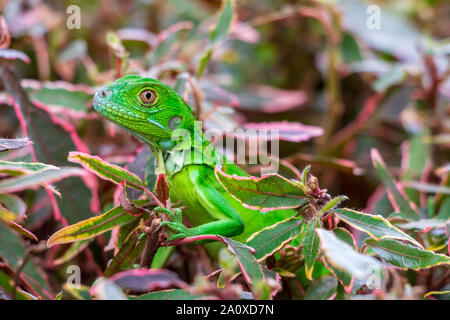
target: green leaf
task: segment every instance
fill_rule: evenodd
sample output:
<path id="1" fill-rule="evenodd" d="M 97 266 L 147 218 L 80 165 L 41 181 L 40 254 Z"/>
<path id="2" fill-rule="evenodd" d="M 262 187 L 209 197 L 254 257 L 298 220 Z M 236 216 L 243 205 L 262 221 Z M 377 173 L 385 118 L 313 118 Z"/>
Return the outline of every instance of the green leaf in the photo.
<path id="1" fill-rule="evenodd" d="M 236 257 L 237 261 L 245 280 L 250 286 L 255 283 L 265 280 L 265 276 L 262 269 L 262 265 L 259 264 L 252 252 L 254 250 L 248 246 L 244 244 L 229 238 L 219 236 L 227 246 L 231 253 Z"/>
<path id="2" fill-rule="evenodd" d="M 444 220 L 446 220 L 450 219 L 450 197 L 447 197 L 443 202 L 441 206 L 438 214 L 436 218 Z"/>
<path id="3" fill-rule="evenodd" d="M 270 270 L 258 262 L 253 254 L 255 250 L 252 248 L 242 243 L 229 238 L 218 235 L 200 235 L 176 240 L 170 243 L 171 245 L 175 245 L 183 243 L 187 243 L 202 240 L 216 240 L 225 244 L 232 255 L 234 255 L 244 278 L 249 287 L 254 289 L 253 285 L 257 286 L 260 281 L 267 281 L 267 278 L 271 278 L 278 282 L 278 277 L 276 273 Z"/>
<path id="4" fill-rule="evenodd" d="M 296 208 L 303 205 L 307 202 L 306 196 L 301 187 L 293 182 L 277 174 L 270 174 L 264 175 L 260 178 L 254 177 L 243 177 L 235 175 L 230 176 L 226 174 L 216 166 L 215 172 L 218 180 L 227 191 L 235 198 L 242 203 L 245 207 L 256 210 L 261 209 L 262 212 L 278 209 Z"/>
<path id="5" fill-rule="evenodd" d="M 271 255 L 295 238 L 299 235 L 304 221 L 298 218 L 292 217 L 279 222 L 271 226 L 265 228 L 255 233 L 247 239 L 246 244 L 256 250 L 255 257 L 260 261 Z"/>
<path id="6" fill-rule="evenodd" d="M 90 290 L 89 286 L 82 285 L 76 286 L 68 285 L 68 283 L 63 283 L 63 290 L 68 293 L 73 297 L 76 299 L 81 300 L 91 300 Z"/>
<path id="7" fill-rule="evenodd" d="M 418 215 L 412 207 L 407 199 L 406 200 L 397 187 L 392 177 L 388 171 L 384 162 L 377 149 L 371 149 L 371 156 L 373 164 L 384 184 L 392 194 L 395 201 L 401 213 L 405 215 L 406 218 L 414 220 L 418 220 Z"/>
<path id="8" fill-rule="evenodd" d="M 64 167 L 59 169 L 51 169 L 28 174 L 10 178 L 6 179 L 0 181 L 0 193 L 8 193 L 20 191 L 27 189 L 36 187 L 42 184 L 50 184 L 63 179 L 74 176 L 80 176 L 84 174 L 84 172 L 78 168 L 68 167 Z"/>
<path id="9" fill-rule="evenodd" d="M 82 114 L 86 112 L 88 104 L 92 99 L 92 94 L 82 91 L 69 90 L 65 88 L 60 88 L 56 87 L 52 88 L 48 87 L 44 87 L 38 90 L 33 90 L 30 95 L 32 99 L 39 102 L 49 106 L 58 107 L 65 109 L 68 111 L 75 111 Z"/>
<path id="10" fill-rule="evenodd" d="M 153 292 L 141 295 L 134 297 L 128 297 L 132 300 L 194 300 L 201 299 L 207 297 L 206 295 L 189 293 L 189 291 L 182 289 L 174 289 L 170 290 L 165 290 Z"/>
<path id="11" fill-rule="evenodd" d="M 180 279 L 177 273 L 164 269 L 131 269 L 119 273 L 107 279 L 121 288 L 128 289 L 139 292 L 148 292 L 160 288 L 164 289 L 174 287 L 185 289 L 189 288 L 189 285 Z"/>
<path id="12" fill-rule="evenodd" d="M 112 49 L 116 57 L 121 58 L 125 57 L 127 54 L 126 50 L 122 43 L 121 39 L 119 37 L 116 32 L 109 31 L 106 35 L 106 42 L 108 46 Z"/>
<path id="13" fill-rule="evenodd" d="M 379 241 L 372 239 L 367 239 L 366 242 L 377 255 L 393 265 L 404 268 L 416 270 L 428 268 L 438 265 L 445 264 L 450 264 L 450 257 L 441 254 L 437 254 L 431 251 L 418 248 L 395 240 L 387 239 L 383 239 Z"/>
<path id="14" fill-rule="evenodd" d="M 430 144 L 425 141 L 425 138 L 429 135 L 429 131 L 430 130 L 426 129 L 421 132 L 415 135 L 409 140 L 407 156 L 407 167 L 402 177 L 403 180 L 419 179 L 421 176 L 425 167 L 427 159 L 431 158 L 430 157 L 430 150 L 431 152 Z"/>
<path id="15" fill-rule="evenodd" d="M 13 150 L 19 149 L 25 146 L 32 144 L 32 143 L 33 142 L 26 138 L 24 139 L 0 139 L 0 152 L 8 151 Z"/>
<path id="16" fill-rule="evenodd" d="M 226 0 L 225 6 L 224 6 L 222 11 L 221 12 L 216 26 L 214 30 L 211 32 L 210 37 L 211 42 L 214 43 L 225 39 L 233 17 L 233 7 L 230 0 Z"/>
<path id="17" fill-rule="evenodd" d="M 308 174 L 311 168 L 311 165 L 307 165 L 303 170 L 301 174 L 301 177 L 302 185 L 305 186 L 307 185 L 307 180 Z"/>
<path id="18" fill-rule="evenodd" d="M 182 36 L 194 27 L 194 24 L 190 21 L 181 21 L 170 26 L 159 34 L 159 40 L 157 46 L 153 51 L 148 61 L 150 65 L 155 65 L 159 63 L 169 56 L 173 47 L 178 44 L 182 43 Z"/>
<path id="19" fill-rule="evenodd" d="M 209 62 L 212 56 L 213 50 L 211 47 L 209 50 L 207 50 L 201 58 L 197 69 L 196 78 L 199 79 L 200 79 L 202 75 L 204 70 Z"/>
<path id="20" fill-rule="evenodd" d="M 337 238 L 345 242 L 349 245 L 354 248 L 355 251 L 357 251 L 357 248 L 355 238 L 354 240 L 353 236 L 350 231 L 344 228 L 340 227 L 333 229 L 333 231 Z"/>
<path id="21" fill-rule="evenodd" d="M 92 238 L 110 230 L 116 227 L 124 225 L 129 223 L 135 221 L 136 217 L 128 214 L 122 207 L 118 206 L 101 215 L 87 219 L 66 227 L 56 232 L 49 238 L 47 243 L 48 247 L 58 244 L 68 243 L 76 241 L 80 241 Z M 144 204 L 146 200 L 133 201 L 137 205 Z"/>
<path id="22" fill-rule="evenodd" d="M 328 299 L 336 293 L 338 283 L 335 277 L 330 276 L 326 276 L 319 279 L 315 281 L 309 286 L 306 294 L 304 298 L 306 300 L 324 300 Z"/>
<path id="23" fill-rule="evenodd" d="M 340 219 L 355 228 L 366 233 L 371 237 L 376 240 L 388 238 L 395 239 L 406 240 L 420 247 L 422 246 L 418 242 L 408 235 L 399 229 L 394 226 L 386 219 L 379 215 L 372 215 L 368 214 L 345 208 L 335 210 L 335 215 Z"/>
<path id="24" fill-rule="evenodd" d="M 346 196 L 340 196 L 336 197 L 331 200 L 321 208 L 320 212 L 323 213 L 325 213 L 333 209 L 339 205 L 342 201 L 347 200 L 348 200 L 348 197 Z"/>
<path id="25" fill-rule="evenodd" d="M 382 270 L 382 267 L 379 261 L 372 257 L 364 255 L 355 251 L 351 246 L 337 237 L 333 232 L 322 229 L 317 229 L 316 231 L 320 238 L 320 246 L 322 253 L 326 258 L 327 263 L 339 270 L 347 272 L 354 277 L 363 281 L 367 279 L 373 272 Z"/>
<path id="26" fill-rule="evenodd" d="M 54 166 L 41 163 L 14 162 L 10 161 L 0 161 L 0 173 L 9 175 L 16 176 L 28 173 L 43 171 L 52 169 L 54 170 L 59 169 Z"/>
<path id="27" fill-rule="evenodd" d="M 116 184 L 120 185 L 122 181 L 126 181 L 127 185 L 136 189 L 142 190 L 145 188 L 145 184 L 138 176 L 119 166 L 108 163 L 100 158 L 96 156 L 92 156 L 84 153 L 78 152 L 70 152 L 68 158 L 69 162 L 77 163 L 81 165 L 86 169 L 94 173 L 100 177 Z"/>
<path id="28" fill-rule="evenodd" d="M 317 235 L 316 230 L 317 225 L 317 221 L 315 218 L 306 225 L 305 232 L 305 236 L 303 242 L 303 248 L 302 252 L 305 258 L 305 269 L 306 277 L 310 280 L 312 280 L 312 274 L 317 255 L 319 251 L 319 245 L 320 241 Z"/>

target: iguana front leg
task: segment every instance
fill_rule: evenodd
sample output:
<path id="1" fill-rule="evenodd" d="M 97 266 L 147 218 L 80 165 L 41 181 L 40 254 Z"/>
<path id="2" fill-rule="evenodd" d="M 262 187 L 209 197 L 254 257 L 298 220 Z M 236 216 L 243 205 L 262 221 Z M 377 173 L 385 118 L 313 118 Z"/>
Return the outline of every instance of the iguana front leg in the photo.
<path id="1" fill-rule="evenodd" d="M 206 170 L 208 175 L 212 169 L 201 166 L 191 166 L 185 178 L 191 180 L 195 187 L 193 190 L 194 195 L 197 199 L 201 207 L 197 208 L 207 212 L 209 216 L 217 220 L 205 223 L 192 228 L 186 227 L 180 220 L 176 221 L 163 221 L 162 225 L 175 233 L 169 240 L 173 240 L 186 237 L 210 234 L 226 236 L 234 236 L 243 232 L 244 224 L 240 216 L 223 194 L 213 186 L 205 181 L 209 180 L 204 175 Z"/>

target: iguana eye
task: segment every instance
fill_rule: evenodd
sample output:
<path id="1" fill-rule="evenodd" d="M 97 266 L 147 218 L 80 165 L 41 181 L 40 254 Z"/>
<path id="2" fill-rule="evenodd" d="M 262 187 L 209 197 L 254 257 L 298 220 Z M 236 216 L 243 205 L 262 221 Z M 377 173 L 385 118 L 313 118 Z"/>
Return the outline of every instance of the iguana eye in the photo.
<path id="1" fill-rule="evenodd" d="M 156 95 L 154 91 L 149 89 L 142 91 L 139 95 L 141 101 L 144 105 L 148 105 L 152 104 L 155 100 L 156 99 Z"/>

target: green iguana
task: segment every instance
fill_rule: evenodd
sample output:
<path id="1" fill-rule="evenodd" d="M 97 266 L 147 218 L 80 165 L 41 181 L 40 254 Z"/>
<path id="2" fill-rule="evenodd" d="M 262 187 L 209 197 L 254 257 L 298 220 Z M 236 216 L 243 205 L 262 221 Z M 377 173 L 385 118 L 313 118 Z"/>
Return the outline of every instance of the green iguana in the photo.
<path id="1" fill-rule="evenodd" d="M 158 80 L 132 75 L 128 75 L 110 83 L 97 91 L 94 100 L 95 110 L 148 145 L 155 154 L 158 173 L 164 173 L 169 187 L 172 203 L 179 202 L 186 207 L 181 212 L 194 227 L 188 228 L 178 218 L 171 221 L 163 221 L 162 225 L 174 233 L 170 240 L 199 235 L 211 234 L 232 237 L 236 240 L 243 242 L 254 233 L 277 222 L 292 216 L 297 212 L 293 210 L 277 210 L 264 213 L 246 208 L 228 193 L 216 178 L 214 169 L 217 165 L 226 173 L 241 176 L 249 176 L 235 164 L 225 163 L 224 158 L 215 152 L 210 141 L 206 139 L 200 128 L 195 125 L 196 120 L 190 106 L 171 88 Z M 213 251 L 217 254 L 217 247 L 209 246 L 209 252 Z"/>

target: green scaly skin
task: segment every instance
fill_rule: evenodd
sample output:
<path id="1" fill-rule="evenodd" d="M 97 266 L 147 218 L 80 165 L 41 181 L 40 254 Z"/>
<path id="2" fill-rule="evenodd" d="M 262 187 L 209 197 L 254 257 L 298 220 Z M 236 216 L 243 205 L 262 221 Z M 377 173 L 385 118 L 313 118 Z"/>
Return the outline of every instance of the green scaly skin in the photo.
<path id="1" fill-rule="evenodd" d="M 232 237 L 236 240 L 243 242 L 255 232 L 295 214 L 294 210 L 279 210 L 263 213 L 243 207 L 241 203 L 229 195 L 216 178 L 214 171 L 216 165 L 229 174 L 248 176 L 241 168 L 233 164 L 225 164 L 222 157 L 216 154 L 210 143 L 195 124 L 195 118 L 189 105 L 168 86 L 157 80 L 133 75 L 128 75 L 113 82 L 98 90 L 94 99 L 95 110 L 116 124 L 122 127 L 142 141 L 150 146 L 156 157 L 158 173 L 165 173 L 170 190 L 170 197 L 173 203 L 181 202 L 186 207 L 182 213 L 194 227 L 188 228 L 178 219 L 161 223 L 174 234 L 170 240 L 199 235 L 211 234 Z M 206 244 L 209 253 L 216 258 L 220 246 L 216 243 Z M 157 97 L 150 103 L 144 103 L 141 96 L 151 92 L 152 98 Z M 182 129 L 185 134 L 184 138 L 171 138 Z"/>

